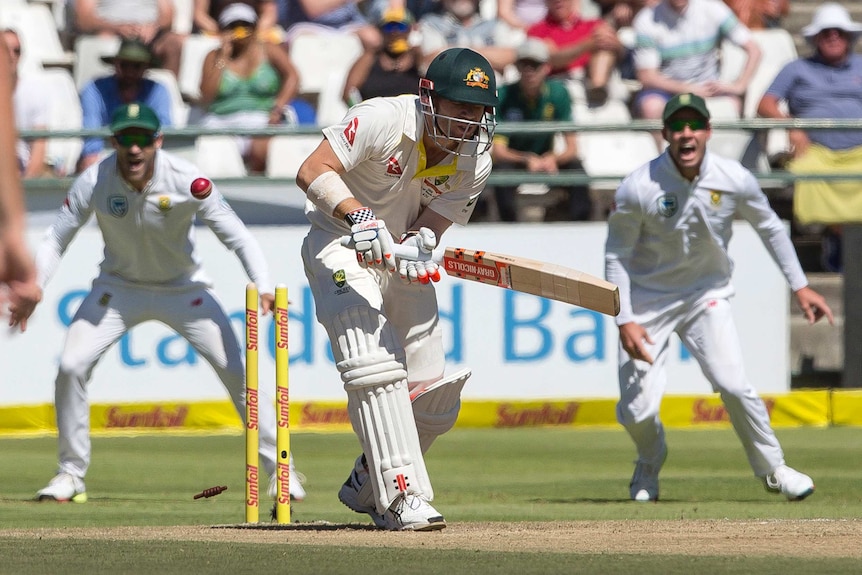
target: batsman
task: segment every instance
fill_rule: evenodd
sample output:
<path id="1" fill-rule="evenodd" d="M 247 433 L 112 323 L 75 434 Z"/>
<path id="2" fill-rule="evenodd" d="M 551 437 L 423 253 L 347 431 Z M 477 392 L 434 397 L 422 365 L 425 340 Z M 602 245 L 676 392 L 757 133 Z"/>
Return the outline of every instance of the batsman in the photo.
<path id="1" fill-rule="evenodd" d="M 348 400 L 349 415 L 363 451 L 338 496 L 352 510 L 370 515 L 378 527 L 390 530 L 435 530 L 445 528 L 444 518 L 431 504 L 434 494 L 423 456 L 434 440 L 454 426 L 460 407 L 460 393 L 470 370 L 444 375 L 445 360 L 434 284 L 441 276 L 434 261 L 395 257 L 392 246 L 396 241 L 429 254 L 452 223 L 466 225 L 492 168 L 488 152 L 495 127 L 494 111 L 498 101 L 494 73 L 486 58 L 467 48 L 446 49 L 432 61 L 419 85 L 419 94 L 372 99 L 352 107 L 340 123 L 323 129 L 324 139 L 300 167 L 296 182 L 307 194 L 306 211 L 311 226 L 301 248 L 305 271 L 315 299 L 318 321 L 326 328 Z M 339 241 L 343 235 L 352 236 L 347 247 Z"/>

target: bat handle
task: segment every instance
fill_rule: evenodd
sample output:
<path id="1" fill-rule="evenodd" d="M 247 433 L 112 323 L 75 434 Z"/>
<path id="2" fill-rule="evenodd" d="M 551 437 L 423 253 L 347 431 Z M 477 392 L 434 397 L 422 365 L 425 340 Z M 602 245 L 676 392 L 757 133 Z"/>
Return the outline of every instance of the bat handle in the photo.
<path id="1" fill-rule="evenodd" d="M 393 255 L 399 258 L 407 259 L 415 261 L 427 261 L 433 259 L 433 255 L 429 253 L 421 252 L 417 246 L 407 246 L 400 244 L 393 244 Z M 345 247 L 352 247 L 352 236 L 341 236 L 340 241 L 341 245 Z"/>

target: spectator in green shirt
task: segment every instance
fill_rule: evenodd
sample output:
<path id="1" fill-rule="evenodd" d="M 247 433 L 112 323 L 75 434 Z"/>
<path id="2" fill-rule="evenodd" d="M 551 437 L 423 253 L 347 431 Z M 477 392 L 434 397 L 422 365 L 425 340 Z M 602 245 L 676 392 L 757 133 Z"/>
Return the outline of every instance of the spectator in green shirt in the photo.
<path id="1" fill-rule="evenodd" d="M 500 103 L 497 111 L 499 122 L 534 121 L 572 122 L 572 102 L 564 82 L 547 78 L 550 71 L 548 46 L 541 40 L 528 38 L 518 50 L 516 64 L 520 77 L 519 82 L 501 87 L 499 95 Z M 563 145 L 555 145 L 556 133 L 527 133 L 523 132 L 510 135 L 495 135 L 492 151 L 494 167 L 501 170 L 522 170 L 554 174 L 561 170 L 583 170 L 579 156 L 575 132 L 562 133 Z M 566 220 L 590 220 L 592 206 L 588 188 L 582 184 L 565 187 L 567 193 Z M 501 221 L 517 221 L 517 185 L 495 187 L 495 197 Z"/>

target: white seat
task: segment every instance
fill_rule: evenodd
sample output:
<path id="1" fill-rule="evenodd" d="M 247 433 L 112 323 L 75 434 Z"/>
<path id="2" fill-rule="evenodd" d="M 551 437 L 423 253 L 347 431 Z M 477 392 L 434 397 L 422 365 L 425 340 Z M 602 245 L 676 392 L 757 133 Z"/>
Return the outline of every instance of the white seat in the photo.
<path id="1" fill-rule="evenodd" d="M 81 35 L 75 42 L 75 65 L 73 74 L 76 86 L 79 92 L 91 80 L 112 73 L 113 68 L 100 59 L 104 56 L 115 56 L 120 46 L 120 39 L 116 37 L 108 37 L 92 35 Z"/>
<path id="2" fill-rule="evenodd" d="M 172 24 L 172 31 L 176 33 L 185 35 L 191 33 L 193 27 L 194 5 L 194 0 L 173 0 L 174 10 L 174 16 Z"/>
<path id="3" fill-rule="evenodd" d="M 186 127 L 189 115 L 189 107 L 183 98 L 176 78 L 172 72 L 166 69 L 148 69 L 145 73 L 146 77 L 157 82 L 166 88 L 169 94 L 171 101 L 171 110 L 173 123 L 173 127 L 181 128 Z"/>
<path id="4" fill-rule="evenodd" d="M 309 95 L 318 95 L 324 88 L 329 80 L 329 75 L 333 75 L 345 77 L 351 66 L 362 53 L 362 44 L 354 33 L 332 32 L 334 33 L 305 33 L 298 35 L 290 44 L 290 56 L 300 76 L 300 94 Z"/>
<path id="5" fill-rule="evenodd" d="M 608 131 L 610 132 L 583 132 L 578 135 L 579 147 L 585 172 L 589 175 L 595 177 L 624 177 L 632 171 L 656 157 L 656 147 L 654 138 L 647 132 Z M 616 186 L 616 181 L 610 182 L 594 181 L 592 185 L 596 187 Z"/>
<path id="6" fill-rule="evenodd" d="M 288 136 L 273 136 L 269 142 L 266 175 L 273 178 L 294 178 L 300 166 L 309 155 L 315 150 L 322 140 L 322 135 L 302 135 Z"/>
<path id="7" fill-rule="evenodd" d="M 712 134 L 707 144 L 709 150 L 723 156 L 738 160 L 747 168 L 754 171 L 769 171 L 768 161 L 754 132 L 745 130 L 725 129 L 713 129 Z M 738 120 L 737 103 L 734 97 L 715 97 L 706 99 L 706 104 L 711 116 L 712 120 Z"/>
<path id="8" fill-rule="evenodd" d="M 232 136 L 209 135 L 198 137 L 195 144 L 196 154 L 196 164 L 204 173 L 213 178 L 228 177 L 242 177 L 248 175 L 236 141 Z"/>
<path id="9" fill-rule="evenodd" d="M 22 44 L 22 52 L 20 64 L 22 73 L 36 71 L 45 66 L 70 66 L 72 62 L 72 56 L 64 51 L 53 16 L 49 8 L 43 4 L 32 4 L 13 2 L 9 6 L 5 0 L 0 11 L 0 28 L 10 28 L 18 31 Z"/>
<path id="10" fill-rule="evenodd" d="M 71 73 L 64 69 L 58 68 L 50 68 L 38 73 L 39 78 L 43 82 L 50 95 L 51 109 L 48 126 L 49 130 L 64 131 L 80 130 L 82 126 L 82 112 L 79 97 Z M 54 165 L 59 175 L 63 176 L 73 174 L 83 146 L 81 138 L 49 138 L 47 144 L 47 156 Z"/>
<path id="11" fill-rule="evenodd" d="M 780 70 L 788 63 L 796 59 L 798 55 L 793 37 L 787 30 L 781 28 L 751 31 L 762 53 L 761 61 L 750 82 L 744 100 L 742 117 L 749 119 L 757 118 L 757 108 L 762 97 Z M 731 80 L 740 72 L 744 62 L 745 52 L 728 41 L 722 44 L 722 80 Z M 787 149 L 787 130 L 778 128 L 768 130 L 765 140 L 765 153 L 770 155 Z"/>
<path id="12" fill-rule="evenodd" d="M 196 102 L 200 97 L 200 85 L 204 60 L 208 53 L 219 46 L 220 42 L 219 37 L 200 34 L 192 34 L 186 38 L 183 47 L 181 58 L 178 81 L 180 91 L 186 100 Z"/>

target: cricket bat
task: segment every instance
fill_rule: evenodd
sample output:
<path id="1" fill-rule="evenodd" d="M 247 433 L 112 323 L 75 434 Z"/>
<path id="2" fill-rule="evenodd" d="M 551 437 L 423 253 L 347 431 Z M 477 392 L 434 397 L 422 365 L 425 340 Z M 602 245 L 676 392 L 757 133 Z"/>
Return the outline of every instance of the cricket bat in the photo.
<path id="1" fill-rule="evenodd" d="M 547 298 L 613 316 L 618 315 L 620 310 L 619 290 L 616 285 L 587 273 L 560 265 L 538 261 L 522 257 L 461 248 L 446 247 L 442 257 L 420 252 L 415 246 L 405 246 L 395 243 L 393 250 L 394 256 L 417 260 L 435 259 L 448 275 Z"/>

